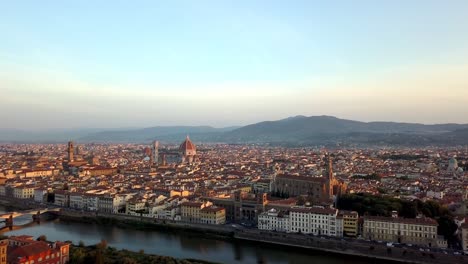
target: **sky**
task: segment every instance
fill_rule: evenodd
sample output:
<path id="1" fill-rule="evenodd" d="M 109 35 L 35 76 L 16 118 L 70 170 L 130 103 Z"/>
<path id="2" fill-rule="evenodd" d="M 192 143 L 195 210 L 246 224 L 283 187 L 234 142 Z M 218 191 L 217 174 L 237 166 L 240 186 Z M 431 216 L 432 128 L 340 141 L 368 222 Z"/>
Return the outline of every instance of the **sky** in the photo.
<path id="1" fill-rule="evenodd" d="M 361 121 L 395 121 L 429 123 L 468 123 L 468 0 L 405 0 L 305 1 L 261 0 L 123 1 L 113 0 L 91 1 L 14 1 L 0 0 L 0 128 L 28 129 L 146 127 L 158 125 L 209 125 L 217 127 L 248 124 L 266 120 L 275 120 L 297 115 L 329 115 Z"/>

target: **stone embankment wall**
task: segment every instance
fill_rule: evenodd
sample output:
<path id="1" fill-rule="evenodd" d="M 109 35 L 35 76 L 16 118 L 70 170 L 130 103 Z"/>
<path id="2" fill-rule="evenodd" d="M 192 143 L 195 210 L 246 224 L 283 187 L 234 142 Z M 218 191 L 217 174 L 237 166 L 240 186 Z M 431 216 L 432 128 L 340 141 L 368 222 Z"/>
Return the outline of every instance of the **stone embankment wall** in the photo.
<path id="1" fill-rule="evenodd" d="M 200 224 L 162 220 L 129 215 L 123 215 L 83 212 L 68 210 L 63 210 L 60 215 L 65 218 L 73 218 L 78 221 L 84 217 L 101 217 L 123 221 L 137 222 L 149 224 L 151 227 L 177 230 L 180 229 L 201 232 L 207 235 L 218 235 L 243 240 L 301 248 L 327 252 L 337 254 L 341 254 L 374 259 L 378 259 L 406 263 L 415 263 L 419 264 L 428 263 L 440 263 L 445 264 L 464 263 L 468 263 L 468 256 L 446 254 L 439 252 L 423 252 L 416 248 L 408 248 L 388 247 L 384 244 L 373 243 L 360 240 L 333 238 L 329 238 L 296 234 L 291 234 L 275 232 L 263 231 L 255 229 L 241 229 L 230 226 L 224 226 Z"/>
<path id="2" fill-rule="evenodd" d="M 443 264 L 468 263 L 468 257 L 460 255 L 446 254 L 442 252 L 432 252 L 420 251 L 419 248 L 409 248 L 389 247 L 384 243 L 374 243 L 361 240 L 350 240 L 331 238 L 325 238 L 296 234 L 289 234 L 273 232 L 264 232 L 257 230 L 244 230 L 235 233 L 235 238 L 259 242 L 270 243 L 287 246 L 298 247 L 339 254 L 343 254 L 398 262 L 409 263 L 441 263 Z"/>

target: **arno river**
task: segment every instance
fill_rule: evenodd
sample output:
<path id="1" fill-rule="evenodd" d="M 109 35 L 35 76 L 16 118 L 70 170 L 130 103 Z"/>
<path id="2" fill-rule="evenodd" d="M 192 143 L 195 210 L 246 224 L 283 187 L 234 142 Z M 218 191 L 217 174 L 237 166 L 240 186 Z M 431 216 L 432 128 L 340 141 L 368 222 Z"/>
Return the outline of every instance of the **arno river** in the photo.
<path id="1" fill-rule="evenodd" d="M 141 231 L 108 226 L 102 226 L 93 224 L 73 223 L 56 220 L 38 224 L 18 230 L 6 232 L 5 235 L 29 235 L 37 237 L 43 234 L 47 236 L 48 240 L 70 240 L 77 244 L 82 241 L 87 245 L 96 244 L 102 239 L 106 240 L 110 246 L 120 249 L 124 248 L 135 251 L 143 249 L 145 253 L 169 256 L 180 258 L 191 258 L 223 263 L 320 263 L 329 264 L 348 263 L 352 264 L 363 263 L 378 263 L 374 260 L 357 259 L 350 257 L 326 254 L 321 252 L 294 249 L 267 245 L 211 238 L 203 238 L 193 234 L 175 233 L 169 233 L 158 231 Z M 20 225 L 31 221 L 31 216 L 23 216 L 15 219 L 15 223 Z M 4 208 L 0 207 L 0 213 L 4 212 Z"/>

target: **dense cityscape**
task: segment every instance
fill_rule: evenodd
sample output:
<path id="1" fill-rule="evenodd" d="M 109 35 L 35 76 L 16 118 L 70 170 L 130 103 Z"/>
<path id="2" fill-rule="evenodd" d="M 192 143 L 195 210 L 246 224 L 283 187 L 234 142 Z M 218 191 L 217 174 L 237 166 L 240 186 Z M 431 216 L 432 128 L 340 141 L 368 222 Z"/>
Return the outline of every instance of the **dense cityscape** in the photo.
<path id="1" fill-rule="evenodd" d="M 157 140 L 150 144 L 79 144 L 70 141 L 66 144 L 4 144 L 0 146 L 0 197 L 40 207 L 59 208 L 66 214 L 78 213 L 82 216 L 132 216 L 148 219 L 157 223 L 189 223 L 195 225 L 220 226 L 248 232 L 256 230 L 308 236 L 343 238 L 384 245 L 388 248 L 399 247 L 414 247 L 419 250 L 459 256 L 468 251 L 468 152 L 466 148 L 423 148 L 351 149 L 289 148 L 255 145 L 207 144 L 196 146 L 188 137 L 179 145 L 160 145 Z M 12 237 L 8 245 L 15 251 L 16 241 L 28 240 L 22 237 Z M 68 261 L 66 256 L 60 263 Z M 10 255 L 18 258 L 17 253 Z"/>
<path id="2" fill-rule="evenodd" d="M 389 264 L 468 264 L 468 0 L 290 1 L 261 0 L 85 1 L 0 1 L 0 264 Z"/>

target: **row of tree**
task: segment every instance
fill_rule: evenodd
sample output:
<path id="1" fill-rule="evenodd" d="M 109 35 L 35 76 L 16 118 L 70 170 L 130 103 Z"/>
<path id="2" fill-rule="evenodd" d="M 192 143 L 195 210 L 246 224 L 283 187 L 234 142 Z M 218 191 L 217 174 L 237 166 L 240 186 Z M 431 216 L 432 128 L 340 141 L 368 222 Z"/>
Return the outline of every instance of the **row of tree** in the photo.
<path id="1" fill-rule="evenodd" d="M 117 250 L 114 248 L 108 246 L 106 241 L 104 240 L 94 246 L 85 246 L 83 242 L 80 242 L 78 246 L 71 246 L 69 264 L 93 264 L 91 263 L 100 264 L 106 263 L 117 264 L 130 264 L 147 263 L 170 264 L 210 264 L 210 262 L 200 261 L 202 260 L 177 259 L 172 257 L 147 254 L 142 250 L 138 252 L 134 252 L 123 249 L 124 250 Z"/>

